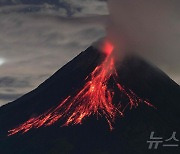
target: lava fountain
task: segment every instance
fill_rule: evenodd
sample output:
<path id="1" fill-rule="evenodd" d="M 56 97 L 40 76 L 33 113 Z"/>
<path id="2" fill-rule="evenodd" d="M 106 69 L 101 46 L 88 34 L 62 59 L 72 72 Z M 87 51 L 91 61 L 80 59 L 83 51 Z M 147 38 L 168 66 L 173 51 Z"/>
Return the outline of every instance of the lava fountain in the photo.
<path id="1" fill-rule="evenodd" d="M 50 109 L 46 112 L 36 117 L 32 118 L 15 128 L 8 131 L 8 136 L 10 136 L 20 132 L 24 133 L 34 128 L 38 128 L 44 126 L 49 126 L 60 120 L 65 121 L 62 126 L 67 126 L 72 125 L 81 124 L 84 119 L 92 115 L 100 116 L 105 117 L 108 123 L 111 130 L 113 129 L 113 124 L 116 116 L 123 116 L 124 111 L 128 106 L 131 110 L 132 107 L 137 107 L 140 103 L 144 103 L 151 106 L 151 104 L 146 100 L 139 97 L 131 90 L 121 85 L 118 81 L 118 75 L 116 71 L 114 59 L 113 54 L 114 47 L 110 42 L 106 41 L 102 49 L 106 55 L 104 61 L 99 65 L 89 74 L 85 80 L 85 85 L 73 96 L 68 96 L 55 107 Z M 108 85 L 110 78 L 115 82 L 114 86 L 122 96 L 123 95 L 128 99 L 128 103 L 124 106 L 120 102 L 116 104 L 113 103 L 113 98 L 115 93 L 114 88 L 110 88 Z"/>

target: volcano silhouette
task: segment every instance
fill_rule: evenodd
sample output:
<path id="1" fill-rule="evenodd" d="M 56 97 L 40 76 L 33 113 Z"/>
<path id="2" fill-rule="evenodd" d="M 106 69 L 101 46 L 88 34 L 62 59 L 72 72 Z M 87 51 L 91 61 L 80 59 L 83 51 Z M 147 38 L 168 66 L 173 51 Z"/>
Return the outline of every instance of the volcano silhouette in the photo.
<path id="1" fill-rule="evenodd" d="M 41 153 L 76 154 L 126 154 L 163 153 L 161 154 L 179 153 L 179 147 L 166 148 L 161 145 L 159 145 L 158 149 L 149 149 L 147 142 L 152 131 L 158 137 L 163 137 L 164 140 L 170 138 L 172 132 L 176 132 L 176 138 L 180 140 L 180 128 L 179 130 L 180 122 L 179 118 L 180 116 L 180 86 L 170 79 L 167 75 L 157 68 L 153 66 L 137 56 L 127 56 L 121 63 L 116 61 L 116 67 L 119 79 L 124 86 L 131 89 L 140 97 L 144 99 L 148 99 L 155 108 L 146 105 L 142 103 L 136 108 L 130 110 L 126 110 L 123 117 L 116 117 L 114 125 L 114 130 L 110 131 L 106 120 L 103 116 L 98 118 L 95 116 L 90 116 L 84 119 L 82 124 L 65 127 L 61 127 L 63 121 L 58 121 L 48 127 L 41 127 L 37 129 L 32 129 L 24 134 L 19 133 L 8 137 L 8 130 L 17 126 L 28 120 L 29 118 L 38 116 L 53 107 L 58 105 L 60 101 L 68 96 L 73 94 L 85 84 L 85 79 L 103 60 L 105 55 L 92 46 L 91 46 L 59 70 L 37 88 L 24 96 L 0 108 L 0 153 L 4 154 L 9 153 L 28 153 L 37 154 Z M 116 95 L 114 102 L 119 99 Z M 127 101 L 126 99 L 122 101 Z"/>

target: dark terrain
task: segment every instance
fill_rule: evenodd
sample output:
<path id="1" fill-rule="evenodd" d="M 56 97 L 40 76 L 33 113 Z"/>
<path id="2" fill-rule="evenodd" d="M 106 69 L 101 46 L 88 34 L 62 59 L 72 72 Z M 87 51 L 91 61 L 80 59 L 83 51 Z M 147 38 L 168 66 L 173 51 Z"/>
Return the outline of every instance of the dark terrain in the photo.
<path id="1" fill-rule="evenodd" d="M 103 117 L 98 120 L 94 117 L 86 118 L 82 125 L 71 126 L 67 127 L 60 127 L 62 122 L 58 122 L 49 127 L 42 127 L 38 129 L 34 129 L 24 134 L 17 134 L 7 138 L 7 131 L 22 123 L 31 117 L 36 116 L 46 111 L 53 106 L 57 106 L 60 101 L 68 95 L 80 88 L 84 85 L 84 80 L 88 74 L 92 72 L 95 67 L 102 62 L 104 55 L 93 47 L 89 47 L 86 51 L 83 52 L 59 70 L 51 77 L 34 90 L 20 98 L 0 108 L 0 154 L 73 154 L 180 154 L 180 147 L 162 147 L 161 143 L 157 150 L 152 149 L 148 149 L 148 144 L 146 143 L 149 138 L 151 131 L 154 131 L 156 137 L 161 137 L 165 140 L 171 137 L 173 131 L 176 131 L 176 138 L 180 140 L 180 86 L 168 77 L 165 73 L 138 57 L 134 56 L 127 57 L 121 64 L 117 62 L 116 65 L 120 80 L 123 85 L 133 90 L 139 97 L 147 99 L 158 109 L 142 104 L 137 108 L 130 111 L 126 109 L 125 117 L 117 117 L 114 126 L 114 130 L 110 131 L 107 122 Z"/>

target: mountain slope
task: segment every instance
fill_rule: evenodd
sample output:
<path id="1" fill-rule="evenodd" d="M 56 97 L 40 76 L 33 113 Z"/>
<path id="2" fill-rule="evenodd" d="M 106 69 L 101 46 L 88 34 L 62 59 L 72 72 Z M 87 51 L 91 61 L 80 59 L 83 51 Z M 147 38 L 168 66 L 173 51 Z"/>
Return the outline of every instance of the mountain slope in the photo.
<path id="1" fill-rule="evenodd" d="M 131 89 L 140 97 L 149 99 L 150 101 L 157 109 L 155 109 L 144 104 L 141 104 L 138 108 L 125 111 L 125 118 L 117 117 L 115 124 L 115 128 L 113 131 L 109 131 L 108 125 L 104 118 L 96 119 L 96 117 L 89 117 L 85 119 L 82 125 L 64 127 L 60 127 L 60 121 L 49 127 L 43 127 L 38 129 L 34 129 L 23 135 L 19 134 L 11 137 L 7 137 L 7 131 L 22 123 L 31 117 L 36 116 L 46 111 L 50 108 L 58 105 L 59 102 L 68 95 L 73 93 L 84 85 L 85 79 L 89 73 L 91 73 L 96 66 L 101 63 L 104 58 L 104 55 L 93 47 L 89 47 L 86 51 L 83 52 L 63 67 L 36 89 L 22 97 L 0 108 L 0 153 L 76 153 L 80 154 L 89 153 L 119 153 L 126 154 L 137 153 L 141 154 L 148 153 L 178 153 L 180 148 L 162 148 L 162 146 L 156 150 L 148 150 L 148 144 L 146 143 L 152 130 L 159 136 L 163 136 L 165 140 L 170 137 L 173 131 L 177 131 L 177 138 L 180 139 L 178 135 L 180 123 L 179 119 L 180 115 L 179 111 L 180 107 L 179 101 L 180 95 L 180 87 L 165 74 L 161 71 L 138 57 L 134 56 L 129 56 L 121 63 L 117 62 L 116 65 L 118 75 L 122 84 Z"/>

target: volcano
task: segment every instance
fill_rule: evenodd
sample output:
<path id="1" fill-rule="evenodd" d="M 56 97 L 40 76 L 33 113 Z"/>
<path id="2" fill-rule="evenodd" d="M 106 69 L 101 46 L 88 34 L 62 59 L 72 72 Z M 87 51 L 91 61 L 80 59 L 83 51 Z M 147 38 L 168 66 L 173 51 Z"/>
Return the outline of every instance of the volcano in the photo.
<path id="1" fill-rule="evenodd" d="M 160 147 L 154 151 L 149 149 L 147 143 L 151 132 L 155 132 L 157 135 L 167 139 L 171 136 L 172 132 L 177 131 L 176 136 L 179 140 L 180 112 L 179 114 L 180 106 L 179 102 L 180 92 L 180 87 L 164 73 L 141 58 L 133 55 L 128 55 L 122 62 L 115 61 L 112 57 L 112 52 L 113 48 L 110 44 L 106 44 L 106 48 L 101 52 L 92 46 L 87 49 L 59 70 L 37 88 L 24 96 L 0 108 L 0 153 L 70 153 L 74 154 L 95 153 L 118 153 L 127 154 L 136 153 L 140 154 L 157 152 L 158 153 L 179 153 L 179 148 L 168 148 Z"/>

